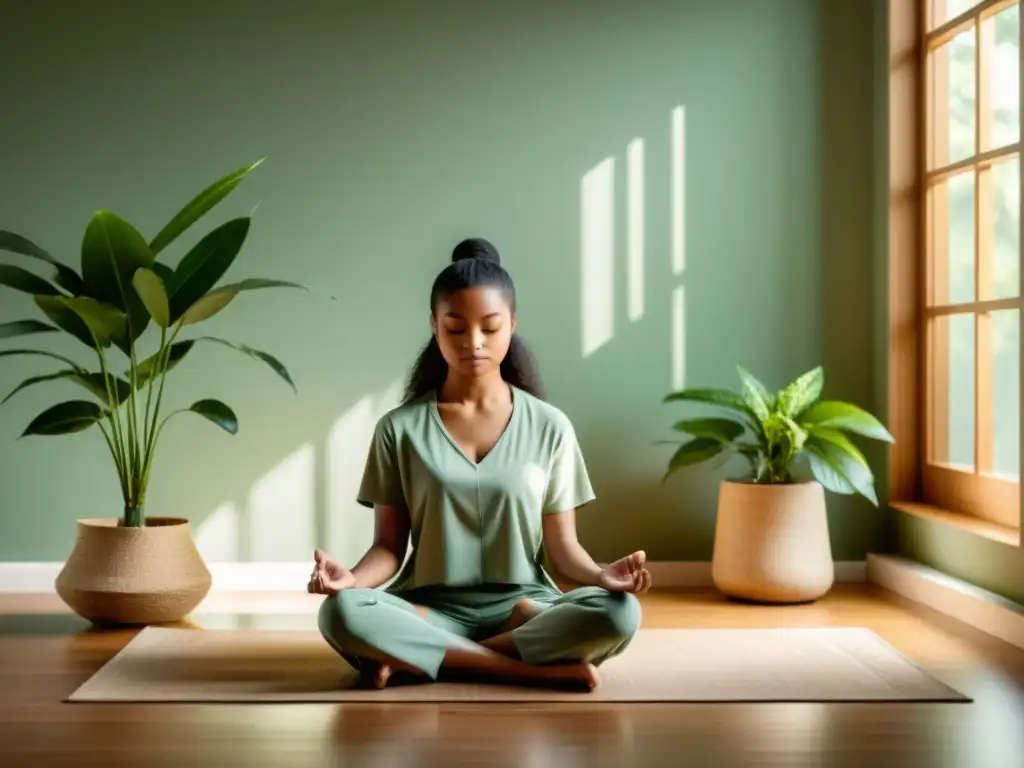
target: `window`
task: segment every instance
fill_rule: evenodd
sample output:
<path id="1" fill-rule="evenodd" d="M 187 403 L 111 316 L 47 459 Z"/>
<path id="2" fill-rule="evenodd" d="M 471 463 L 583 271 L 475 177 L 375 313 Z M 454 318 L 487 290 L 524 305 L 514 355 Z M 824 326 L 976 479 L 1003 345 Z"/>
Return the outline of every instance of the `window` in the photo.
<path id="1" fill-rule="evenodd" d="M 1020 530 L 1022 274 L 1021 243 L 1021 41 L 1020 0 L 922 0 L 918 2 L 891 1 L 890 6 L 890 366 L 890 413 L 904 409 L 913 415 L 898 420 L 893 503 L 911 502 L 984 521 L 1006 530 Z"/>

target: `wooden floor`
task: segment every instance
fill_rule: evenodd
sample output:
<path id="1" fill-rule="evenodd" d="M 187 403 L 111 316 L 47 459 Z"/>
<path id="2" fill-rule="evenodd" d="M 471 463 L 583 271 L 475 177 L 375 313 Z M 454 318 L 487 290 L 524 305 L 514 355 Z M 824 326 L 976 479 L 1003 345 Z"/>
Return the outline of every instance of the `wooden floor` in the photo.
<path id="1" fill-rule="evenodd" d="M 795 607 L 761 607 L 729 603 L 712 592 L 654 592 L 644 598 L 646 627 L 868 626 L 935 676 L 976 699 L 968 704 L 738 704 L 360 705 L 297 705 L 65 704 L 60 701 L 117 652 L 132 635 L 130 631 L 99 631 L 65 612 L 54 596 L 0 595 L 0 766 L 227 766 L 404 766 L 571 767 L 618 766 L 770 766 L 1024 768 L 1024 652 L 870 585 L 842 585 L 817 604 Z M 211 596 L 192 621 L 200 626 L 311 626 L 316 597 L 297 595 Z"/>

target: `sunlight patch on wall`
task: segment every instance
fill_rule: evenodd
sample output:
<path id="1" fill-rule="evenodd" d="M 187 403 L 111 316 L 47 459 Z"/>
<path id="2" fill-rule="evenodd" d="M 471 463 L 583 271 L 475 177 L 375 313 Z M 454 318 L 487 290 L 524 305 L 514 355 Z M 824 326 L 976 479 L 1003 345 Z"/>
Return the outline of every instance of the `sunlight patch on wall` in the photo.
<path id="1" fill-rule="evenodd" d="M 374 512 L 355 502 L 377 417 L 373 399 L 368 394 L 340 416 L 332 426 L 326 440 L 326 457 L 324 466 L 326 474 L 326 514 L 323 546 L 333 557 L 350 566 L 354 565 L 372 543 L 374 527 Z"/>
<path id="2" fill-rule="evenodd" d="M 396 379 L 390 386 L 383 390 L 375 400 L 376 413 L 378 418 L 382 416 L 399 405 L 404 391 L 404 379 Z"/>
<path id="3" fill-rule="evenodd" d="M 612 339 L 614 332 L 614 239 L 615 232 L 614 185 L 615 166 L 613 157 L 607 157 L 593 168 L 582 178 L 580 186 L 580 232 L 581 314 L 582 356 L 588 357 Z"/>
<path id="4" fill-rule="evenodd" d="M 672 194 L 671 203 L 672 217 L 672 257 L 673 275 L 680 276 L 685 268 L 685 241 L 684 218 L 685 194 L 684 180 L 685 134 L 685 116 L 684 107 L 678 106 L 672 111 L 671 128 L 671 174 Z"/>
<path id="5" fill-rule="evenodd" d="M 324 469 L 326 476 L 324 548 L 339 561 L 351 567 L 362 557 L 373 542 L 375 512 L 358 504 L 356 499 L 377 422 L 387 413 L 399 405 L 404 387 L 402 380 L 397 380 L 376 395 L 366 395 L 339 417 L 331 428 L 326 440 Z"/>
<path id="6" fill-rule="evenodd" d="M 685 381 L 685 309 L 684 286 L 678 284 L 673 291 L 672 304 L 672 349 L 671 353 L 672 367 L 672 385 L 674 391 L 684 389 Z"/>
<path id="7" fill-rule="evenodd" d="M 196 527 L 194 537 L 201 556 L 207 562 L 231 562 L 239 560 L 242 554 L 240 550 L 241 530 L 238 508 L 234 503 L 228 502 L 219 506 Z"/>
<path id="8" fill-rule="evenodd" d="M 250 546 L 250 561 L 303 561 L 311 558 L 316 539 L 315 454 L 313 446 L 307 442 L 282 460 L 252 486 L 247 506 Z"/>
<path id="9" fill-rule="evenodd" d="M 644 142 L 642 138 L 635 138 L 627 145 L 627 231 L 628 295 L 627 310 L 630 321 L 635 322 L 642 318 L 644 311 L 645 206 L 644 189 L 645 170 L 644 165 Z"/>

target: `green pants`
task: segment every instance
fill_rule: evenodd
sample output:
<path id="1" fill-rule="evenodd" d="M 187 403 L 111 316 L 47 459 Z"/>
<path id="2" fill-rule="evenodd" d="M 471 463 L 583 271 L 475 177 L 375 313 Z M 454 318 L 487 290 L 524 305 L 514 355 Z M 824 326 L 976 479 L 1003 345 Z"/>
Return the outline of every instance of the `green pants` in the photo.
<path id="1" fill-rule="evenodd" d="M 599 587 L 584 587 L 564 593 L 546 586 L 483 585 L 469 588 L 429 587 L 398 593 L 375 589 L 347 589 L 323 599 L 317 622 L 326 641 L 357 669 L 361 658 L 371 656 L 374 649 L 424 672 L 434 681 L 448 648 L 457 637 L 480 641 L 498 633 L 519 600 L 531 600 L 542 612 L 511 632 L 522 661 L 532 664 L 581 661 L 598 664 L 622 652 L 639 629 L 641 617 L 639 602 L 633 594 L 612 592 Z M 427 619 L 417 612 L 416 605 L 426 608 Z"/>

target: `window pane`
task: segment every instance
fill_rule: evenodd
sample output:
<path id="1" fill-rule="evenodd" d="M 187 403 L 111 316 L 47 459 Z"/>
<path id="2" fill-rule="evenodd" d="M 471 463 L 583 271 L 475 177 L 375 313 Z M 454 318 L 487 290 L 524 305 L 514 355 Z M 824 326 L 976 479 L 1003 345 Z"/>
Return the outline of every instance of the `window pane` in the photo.
<path id="1" fill-rule="evenodd" d="M 930 72 L 932 83 L 932 113 L 929 128 L 932 157 L 930 167 L 935 168 L 958 162 L 975 155 L 975 103 L 976 99 L 975 76 L 975 31 L 972 27 L 959 34 L 932 54 Z"/>
<path id="2" fill-rule="evenodd" d="M 932 28 L 940 26 L 946 22 L 955 18 L 964 12 L 977 5 L 982 0 L 931 0 L 934 9 L 932 19 Z"/>
<path id="3" fill-rule="evenodd" d="M 1020 100 L 1019 89 L 1020 67 L 1020 5 L 1014 5 L 983 22 L 983 37 L 990 42 L 986 47 L 988 74 L 988 96 L 991 113 L 991 133 L 982 150 L 1001 147 L 1018 141 L 1020 134 Z"/>
<path id="4" fill-rule="evenodd" d="M 991 167 L 991 198 L 994 209 L 992 217 L 992 282 L 992 294 L 996 299 L 1017 297 L 1020 293 L 1020 251 L 1021 233 L 1020 210 L 1020 161 L 1018 156 L 1012 160 L 999 163 Z"/>
<path id="5" fill-rule="evenodd" d="M 993 470 L 996 475 L 1018 480 L 1020 475 L 1020 325 L 1019 311 L 1015 309 L 991 312 L 991 333 L 993 360 L 992 374 L 993 420 Z"/>
<path id="6" fill-rule="evenodd" d="M 975 175 L 973 171 L 967 171 L 940 182 L 933 187 L 929 209 L 930 213 L 929 227 L 932 233 L 929 257 L 930 263 L 931 305 L 943 305 L 975 301 Z"/>
<path id="7" fill-rule="evenodd" d="M 938 316 L 931 324 L 929 380 L 931 390 L 930 425 L 931 462 L 953 466 L 959 469 L 973 470 L 975 455 L 975 319 L 973 314 Z"/>

